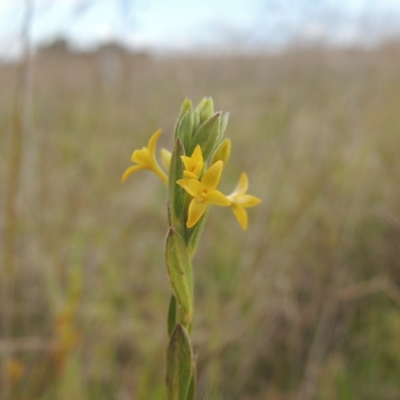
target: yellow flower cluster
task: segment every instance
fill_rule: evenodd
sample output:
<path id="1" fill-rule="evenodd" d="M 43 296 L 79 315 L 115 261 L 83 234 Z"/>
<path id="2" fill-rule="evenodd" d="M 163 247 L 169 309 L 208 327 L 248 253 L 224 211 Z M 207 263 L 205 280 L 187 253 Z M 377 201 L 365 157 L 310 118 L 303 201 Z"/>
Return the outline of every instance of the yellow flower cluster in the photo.
<path id="1" fill-rule="evenodd" d="M 189 195 L 193 197 L 189 205 L 187 222 L 186 223 L 187 228 L 191 228 L 196 225 L 207 209 L 208 204 L 223 206 L 230 206 L 236 218 L 243 230 L 247 230 L 248 220 L 247 213 L 245 209 L 259 204 L 261 200 L 253 195 L 246 194 L 248 187 L 248 179 L 246 174 L 242 173 L 238 183 L 234 191 L 228 197 L 216 189 L 219 183 L 224 163 L 221 159 L 215 161 L 218 157 L 214 157 L 212 165 L 202 174 L 204 166 L 204 162 L 201 147 L 197 145 L 191 156 L 180 156 L 184 165 L 183 179 L 178 179 L 176 183 L 184 189 Z M 128 168 L 122 176 L 121 182 L 124 183 L 129 176 L 135 172 L 140 170 L 147 169 L 153 171 L 166 185 L 169 181 L 166 173 L 162 170 L 157 162 L 155 155 L 156 146 L 161 130 L 157 130 L 152 136 L 149 141 L 148 146 L 133 152 L 131 160 L 137 164 Z M 161 155 L 164 166 L 168 171 L 171 155 L 167 150 L 161 149 Z M 225 141 L 223 147 L 229 147 Z"/>

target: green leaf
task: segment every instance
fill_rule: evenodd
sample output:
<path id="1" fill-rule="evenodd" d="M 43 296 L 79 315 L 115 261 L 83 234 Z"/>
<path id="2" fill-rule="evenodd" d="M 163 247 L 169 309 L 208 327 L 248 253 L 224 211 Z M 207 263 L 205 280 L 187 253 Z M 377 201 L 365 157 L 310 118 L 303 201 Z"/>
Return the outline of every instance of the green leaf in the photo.
<path id="1" fill-rule="evenodd" d="M 190 324 L 193 314 L 193 278 L 192 267 L 189 254 L 185 244 L 180 236 L 170 227 L 166 241 L 166 261 L 169 278 L 174 291 L 175 296 L 183 312 L 183 319 L 186 326 Z"/>
<path id="2" fill-rule="evenodd" d="M 175 132 L 175 138 L 178 138 L 177 133 L 177 129 L 179 121 L 183 118 L 183 116 L 190 110 L 193 114 L 193 109 L 191 100 L 189 99 L 185 99 L 181 107 L 181 108 L 178 119 L 176 123 Z"/>
<path id="3" fill-rule="evenodd" d="M 219 139 L 221 141 L 225 133 L 226 128 L 228 123 L 229 118 L 229 114 L 227 111 L 225 114 L 224 113 L 220 119 Z"/>
<path id="4" fill-rule="evenodd" d="M 192 351 L 188 334 L 185 329 L 181 324 L 177 324 L 171 336 L 167 351 L 167 372 L 166 376 L 167 394 L 168 400 L 187 400 L 188 396 L 189 388 L 191 382 L 193 361 Z"/>
<path id="5" fill-rule="evenodd" d="M 171 334 L 176 325 L 177 321 L 177 305 L 175 296 L 172 293 L 170 300 L 168 312 L 168 336 L 171 336 Z"/>
<path id="6" fill-rule="evenodd" d="M 194 112 L 198 114 L 200 117 L 201 112 L 203 109 L 208 98 L 207 97 L 203 97 L 197 106 Z"/>
<path id="7" fill-rule="evenodd" d="M 202 102 L 200 103 L 202 106 L 203 107 L 199 108 L 200 116 L 200 123 L 204 122 L 214 114 L 214 106 L 212 98 L 204 98 Z"/>
<path id="8" fill-rule="evenodd" d="M 200 120 L 200 114 L 199 110 L 196 109 L 194 112 L 193 117 L 194 117 L 193 134 L 194 136 L 198 130 L 199 127 L 201 123 Z"/>
<path id="9" fill-rule="evenodd" d="M 187 111 L 189 110 L 193 111 L 192 102 L 190 99 L 186 98 L 183 103 L 181 107 L 180 114 L 179 118 L 180 117 L 181 119 L 183 115 L 186 114 Z"/>
<path id="10" fill-rule="evenodd" d="M 212 152 L 214 148 L 218 146 L 219 142 L 218 140 L 219 136 L 220 118 L 220 113 L 216 113 L 201 125 L 196 133 L 193 137 L 187 150 L 188 154 L 192 154 L 194 148 L 198 145 L 200 145 L 202 150 L 204 160 L 206 160 Z"/>
<path id="11" fill-rule="evenodd" d="M 184 148 L 186 149 L 191 141 L 193 131 L 194 121 L 193 111 L 190 108 L 177 123 L 176 131 L 175 133 L 177 138 L 180 139 L 183 144 Z"/>
<path id="12" fill-rule="evenodd" d="M 192 228 L 188 230 L 188 237 L 187 241 L 188 245 L 188 251 L 190 256 L 193 257 L 197 249 L 197 247 L 204 229 L 207 219 L 208 219 L 209 207 L 208 207 L 198 223 Z"/>
<path id="13" fill-rule="evenodd" d="M 183 175 L 183 164 L 180 156 L 185 154 L 180 140 L 177 139 L 171 157 L 169 175 L 168 201 L 169 215 L 169 219 L 170 225 L 176 229 L 182 234 L 181 230 L 184 229 L 183 216 L 185 208 L 186 194 L 183 188 L 179 186 L 176 182 L 178 179 L 182 179 Z"/>
<path id="14" fill-rule="evenodd" d="M 192 374 L 189 387 L 188 392 L 187 400 L 193 400 L 195 399 L 196 391 L 196 374 L 195 367 L 193 364 L 192 373 Z"/>
<path id="15" fill-rule="evenodd" d="M 211 98 L 204 97 L 197 106 L 195 110 L 194 111 L 194 124 L 193 133 L 195 134 L 201 124 L 209 118 L 213 113 L 213 102 Z"/>
<path id="16" fill-rule="evenodd" d="M 224 168 L 229 160 L 231 152 L 231 142 L 229 139 L 225 139 L 219 146 L 216 150 L 213 156 L 212 160 L 212 164 L 220 160 L 224 162 Z"/>

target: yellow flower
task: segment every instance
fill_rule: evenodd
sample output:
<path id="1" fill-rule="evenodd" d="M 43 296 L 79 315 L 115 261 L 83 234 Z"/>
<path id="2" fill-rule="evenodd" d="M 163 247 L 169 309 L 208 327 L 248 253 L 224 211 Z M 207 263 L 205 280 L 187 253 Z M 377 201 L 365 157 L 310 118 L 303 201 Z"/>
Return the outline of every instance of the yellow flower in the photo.
<path id="1" fill-rule="evenodd" d="M 183 172 L 184 176 L 189 179 L 198 179 L 202 171 L 204 164 L 204 162 L 200 145 L 197 145 L 193 152 L 191 157 L 185 156 L 180 156 L 184 164 L 185 168 Z"/>
<path id="2" fill-rule="evenodd" d="M 245 208 L 253 207 L 261 202 L 261 200 L 254 196 L 246 194 L 248 187 L 248 179 L 246 174 L 242 173 L 240 177 L 239 181 L 234 191 L 227 197 L 230 201 L 232 210 L 235 216 L 243 230 L 247 230 L 248 221 L 248 217 Z"/>
<path id="3" fill-rule="evenodd" d="M 207 170 L 200 181 L 196 179 L 181 179 L 176 182 L 193 197 L 192 201 L 190 203 L 188 212 L 187 227 L 190 228 L 194 226 L 200 219 L 206 210 L 208 204 L 212 204 L 222 206 L 229 206 L 230 202 L 225 195 L 216 189 L 219 182 L 223 166 L 223 161 L 218 161 Z"/>
<path id="4" fill-rule="evenodd" d="M 170 167 L 171 155 L 172 157 L 171 152 L 163 148 L 161 150 L 161 158 L 164 166 L 167 171 L 169 171 Z"/>
<path id="5" fill-rule="evenodd" d="M 131 160 L 138 164 L 130 167 L 125 171 L 120 182 L 124 183 L 129 176 L 135 172 L 140 170 L 147 169 L 153 171 L 166 185 L 168 181 L 167 176 L 161 169 L 156 160 L 155 155 L 155 151 L 158 138 L 162 131 L 163 130 L 159 129 L 153 134 L 148 143 L 147 149 L 145 146 L 140 150 L 135 150 L 132 155 Z"/>

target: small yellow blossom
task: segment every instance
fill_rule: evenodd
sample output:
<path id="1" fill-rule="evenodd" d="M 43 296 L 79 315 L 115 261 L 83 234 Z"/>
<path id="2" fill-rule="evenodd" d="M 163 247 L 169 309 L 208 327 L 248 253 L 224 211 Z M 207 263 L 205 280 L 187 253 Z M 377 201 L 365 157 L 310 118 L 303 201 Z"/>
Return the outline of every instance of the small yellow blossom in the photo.
<path id="1" fill-rule="evenodd" d="M 132 161 L 138 164 L 130 167 L 125 171 L 120 182 L 124 183 L 129 176 L 135 172 L 140 170 L 147 169 L 153 171 L 166 185 L 168 181 L 167 176 L 161 169 L 156 160 L 155 155 L 155 151 L 158 138 L 162 131 L 163 130 L 159 129 L 153 134 L 148 143 L 148 146 L 143 148 L 139 150 L 135 150 L 132 155 L 131 158 Z"/>
<path id="2" fill-rule="evenodd" d="M 193 152 L 191 157 L 185 156 L 180 156 L 184 164 L 185 168 L 183 172 L 184 176 L 189 179 L 198 179 L 202 171 L 204 164 L 204 162 L 200 145 L 197 145 Z"/>
<path id="3" fill-rule="evenodd" d="M 187 224 L 185 225 L 189 228 L 193 227 L 200 219 L 206 210 L 208 204 L 212 204 L 222 206 L 228 206 L 231 204 L 225 195 L 216 189 L 220 179 L 223 166 L 223 161 L 218 161 L 207 170 L 200 181 L 196 179 L 181 179 L 176 182 L 179 185 L 190 194 L 193 198 L 189 206 Z"/>
<path id="4" fill-rule="evenodd" d="M 261 200 L 254 196 L 246 194 L 248 187 L 248 179 L 246 174 L 242 173 L 240 177 L 239 181 L 234 191 L 226 197 L 230 200 L 232 210 L 235 216 L 243 230 L 247 230 L 248 221 L 248 217 L 245 208 L 253 207 L 261 202 Z"/>
<path id="5" fill-rule="evenodd" d="M 161 150 L 161 158 L 164 166 L 167 171 L 169 171 L 170 167 L 171 156 L 172 156 L 170 151 L 167 150 L 163 148 Z"/>

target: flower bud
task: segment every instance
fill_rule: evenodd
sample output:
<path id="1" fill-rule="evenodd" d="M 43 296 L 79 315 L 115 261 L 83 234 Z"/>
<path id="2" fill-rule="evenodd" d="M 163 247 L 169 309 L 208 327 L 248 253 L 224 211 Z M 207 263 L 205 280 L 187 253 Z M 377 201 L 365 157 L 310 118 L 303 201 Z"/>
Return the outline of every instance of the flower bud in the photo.
<path id="1" fill-rule="evenodd" d="M 212 163 L 213 164 L 219 160 L 223 161 L 224 165 L 226 165 L 230 157 L 231 151 L 231 142 L 229 139 L 225 139 L 216 151 L 213 158 Z"/>

